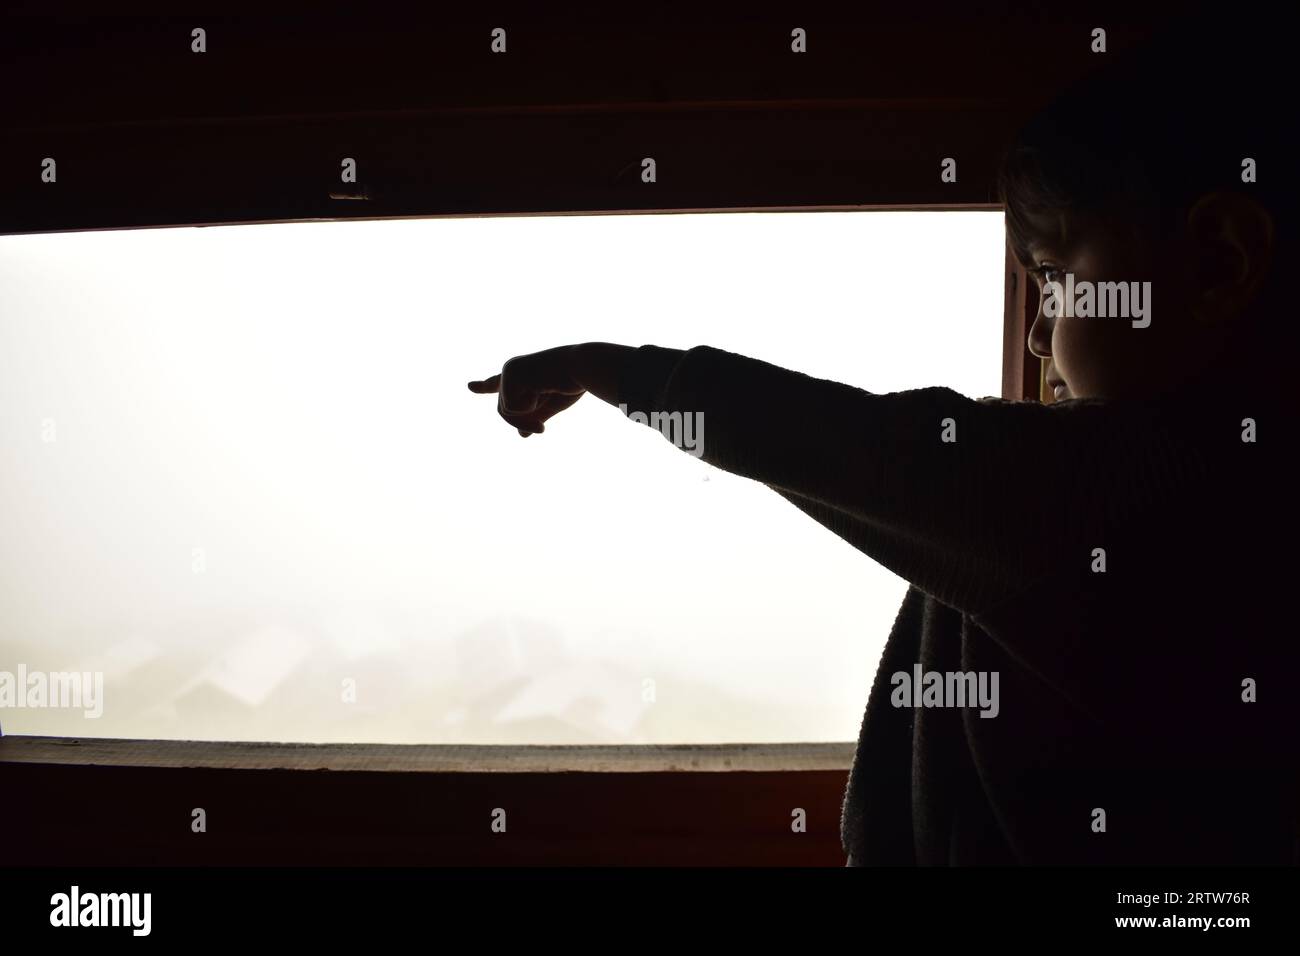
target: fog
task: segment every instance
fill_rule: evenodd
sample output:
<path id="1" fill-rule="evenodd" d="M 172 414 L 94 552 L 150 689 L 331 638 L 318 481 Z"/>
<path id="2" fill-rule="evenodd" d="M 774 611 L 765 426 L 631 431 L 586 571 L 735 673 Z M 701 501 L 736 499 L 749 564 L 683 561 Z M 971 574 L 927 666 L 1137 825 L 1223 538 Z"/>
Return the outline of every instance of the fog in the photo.
<path id="1" fill-rule="evenodd" d="M 589 395 L 526 441 L 497 417 L 493 400 L 465 389 L 517 354 L 579 341 L 718 347 L 879 392 L 943 383 L 975 398 L 1000 391 L 1004 244 L 1001 212 L 867 212 L 489 218 L 268 225 L 0 237 L 0 669 L 103 673 L 102 715 L 59 706 L 0 708 L 4 733 L 193 739 L 426 743 L 671 743 L 855 740 L 870 684 L 905 585 L 761 485 L 716 470 Z"/>

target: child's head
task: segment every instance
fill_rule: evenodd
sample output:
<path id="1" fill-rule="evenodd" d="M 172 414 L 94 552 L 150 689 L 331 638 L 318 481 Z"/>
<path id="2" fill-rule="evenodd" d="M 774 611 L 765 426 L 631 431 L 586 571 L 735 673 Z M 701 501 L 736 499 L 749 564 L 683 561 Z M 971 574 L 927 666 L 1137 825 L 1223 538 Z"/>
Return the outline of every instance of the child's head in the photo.
<path id="1" fill-rule="evenodd" d="M 1279 245 L 1290 241 L 1279 190 L 1293 160 L 1276 145 L 1291 120 L 1273 107 L 1284 98 L 1255 67 L 1269 67 L 1267 49 L 1233 44 L 1222 32 L 1178 31 L 1132 53 L 1127 63 L 1100 71 L 1088 84 L 1056 101 L 1026 127 L 1004 161 L 999 184 L 1012 251 L 1045 289 L 1029 338 L 1030 351 L 1050 360 L 1046 376 L 1057 397 L 1100 398 L 1144 397 L 1168 392 L 1215 368 L 1225 357 L 1262 344 L 1261 331 L 1281 325 L 1269 306 L 1277 297 Z M 1257 182 L 1242 181 L 1247 159 L 1255 161 Z"/>

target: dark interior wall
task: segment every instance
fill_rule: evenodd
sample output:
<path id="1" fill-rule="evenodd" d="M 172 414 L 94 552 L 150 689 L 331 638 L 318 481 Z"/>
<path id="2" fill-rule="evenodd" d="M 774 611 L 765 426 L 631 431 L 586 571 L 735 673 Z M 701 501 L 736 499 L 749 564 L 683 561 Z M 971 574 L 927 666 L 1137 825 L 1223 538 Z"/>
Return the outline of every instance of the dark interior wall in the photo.
<path id="1" fill-rule="evenodd" d="M 9 17 L 0 31 L 0 87 L 13 92 L 0 116 L 0 233 L 209 222 L 546 211 L 876 204 L 988 204 L 997 156 L 1019 121 L 1056 91 L 1132 45 L 1159 20 L 1159 11 L 1125 8 L 1027 12 L 1005 5 L 972 6 L 947 0 L 923 8 L 820 17 L 800 9 L 740 17 L 629 11 L 620 18 L 571 8 L 560 17 L 495 8 L 485 16 L 428 10 L 387 16 L 374 7 L 288 13 L 264 4 L 236 17 Z M 363 201 L 336 199 L 342 157 L 356 158 Z M 1088 51 L 1093 25 L 1108 29 L 1109 54 Z M 491 29 L 507 29 L 507 53 L 490 53 Z M 790 30 L 807 30 L 808 53 L 790 52 Z M 957 182 L 939 181 L 944 156 L 958 161 Z M 41 160 L 56 158 L 58 183 L 41 182 Z M 191 53 L 191 28 L 207 31 L 207 53 Z M 640 160 L 656 159 L 657 183 L 642 183 Z"/>

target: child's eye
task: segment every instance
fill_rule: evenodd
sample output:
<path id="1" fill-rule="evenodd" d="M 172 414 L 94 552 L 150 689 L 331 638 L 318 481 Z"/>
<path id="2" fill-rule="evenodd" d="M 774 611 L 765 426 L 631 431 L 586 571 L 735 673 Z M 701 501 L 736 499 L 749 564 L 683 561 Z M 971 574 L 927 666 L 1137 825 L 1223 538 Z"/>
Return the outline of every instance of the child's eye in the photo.
<path id="1" fill-rule="evenodd" d="M 1045 264 L 1032 271 L 1044 282 L 1059 282 L 1063 274 L 1063 270 L 1053 265 L 1047 265 Z"/>

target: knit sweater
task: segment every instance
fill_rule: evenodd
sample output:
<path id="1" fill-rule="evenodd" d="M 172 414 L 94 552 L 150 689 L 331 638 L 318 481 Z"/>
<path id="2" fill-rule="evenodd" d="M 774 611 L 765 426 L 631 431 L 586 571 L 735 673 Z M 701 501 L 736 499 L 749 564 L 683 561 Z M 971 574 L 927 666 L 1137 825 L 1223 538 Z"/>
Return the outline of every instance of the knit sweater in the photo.
<path id="1" fill-rule="evenodd" d="M 704 416 L 702 459 L 711 465 L 758 481 L 910 584 L 874 677 L 842 806 L 840 830 L 849 865 L 1286 863 L 1297 860 L 1297 643 L 1293 629 L 1282 630 L 1285 563 L 1270 542 L 1292 542 L 1293 516 L 1278 458 L 1268 450 L 1283 429 L 1267 397 L 1192 390 L 1149 402 L 1066 401 L 1055 404 L 970 399 L 944 387 L 877 395 L 709 347 L 679 350 L 645 346 L 635 351 L 620 377 L 620 400 L 628 415 L 678 412 Z M 997 708 L 975 704 L 973 689 L 996 688 Z"/>

